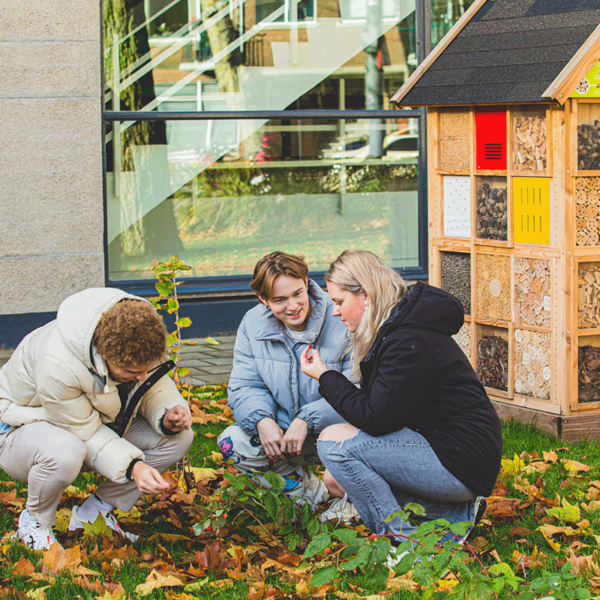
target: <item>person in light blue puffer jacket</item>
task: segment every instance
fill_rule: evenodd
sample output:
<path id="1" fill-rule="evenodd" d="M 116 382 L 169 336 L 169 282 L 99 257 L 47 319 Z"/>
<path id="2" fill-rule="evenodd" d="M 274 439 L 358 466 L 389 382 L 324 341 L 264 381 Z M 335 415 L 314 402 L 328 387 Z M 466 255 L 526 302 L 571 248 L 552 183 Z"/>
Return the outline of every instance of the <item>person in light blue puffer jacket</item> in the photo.
<path id="1" fill-rule="evenodd" d="M 276 472 L 285 480 L 284 492 L 301 503 L 307 501 L 315 505 L 328 499 L 328 492 L 322 481 L 311 472 L 308 466 L 319 462 L 314 439 L 326 426 L 345 422 L 319 394 L 317 382 L 301 373 L 300 356 L 309 343 L 315 345 L 329 369 L 339 371 L 350 377 L 350 354 L 346 353 L 350 340 L 346 327 L 332 316 L 333 302 L 316 283 L 308 278 L 308 267 L 302 258 L 278 252 L 266 256 L 256 265 L 251 285 L 261 303 L 246 313 L 237 333 L 232 374 L 229 381 L 229 402 L 236 424 L 229 427 L 219 436 L 219 447 L 226 461 L 243 473 Z M 264 477 L 257 478 L 264 488 L 270 487 Z"/>

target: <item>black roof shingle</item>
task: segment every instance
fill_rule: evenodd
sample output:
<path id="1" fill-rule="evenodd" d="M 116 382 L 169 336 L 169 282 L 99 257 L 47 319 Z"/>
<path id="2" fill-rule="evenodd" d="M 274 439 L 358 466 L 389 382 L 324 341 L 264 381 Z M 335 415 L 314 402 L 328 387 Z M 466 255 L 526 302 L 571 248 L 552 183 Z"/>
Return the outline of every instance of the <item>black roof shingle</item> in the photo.
<path id="1" fill-rule="evenodd" d="M 429 67 L 399 103 L 404 106 L 530 102 L 541 102 L 543 94 L 600 23 L 600 0 L 487 0 L 458 35 Z"/>

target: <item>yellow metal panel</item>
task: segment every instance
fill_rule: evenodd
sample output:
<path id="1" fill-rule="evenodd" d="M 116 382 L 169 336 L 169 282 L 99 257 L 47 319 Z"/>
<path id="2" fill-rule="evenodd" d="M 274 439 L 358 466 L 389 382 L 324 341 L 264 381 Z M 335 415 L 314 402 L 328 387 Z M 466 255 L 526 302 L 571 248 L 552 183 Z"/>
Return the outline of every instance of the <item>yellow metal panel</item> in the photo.
<path id="1" fill-rule="evenodd" d="M 572 93 L 570 97 L 573 98 L 596 98 L 600 97 L 600 60 L 594 64 L 594 65 Z"/>
<path id="2" fill-rule="evenodd" d="M 515 243 L 550 245 L 550 178 L 513 177 L 513 207 L 514 239 Z"/>

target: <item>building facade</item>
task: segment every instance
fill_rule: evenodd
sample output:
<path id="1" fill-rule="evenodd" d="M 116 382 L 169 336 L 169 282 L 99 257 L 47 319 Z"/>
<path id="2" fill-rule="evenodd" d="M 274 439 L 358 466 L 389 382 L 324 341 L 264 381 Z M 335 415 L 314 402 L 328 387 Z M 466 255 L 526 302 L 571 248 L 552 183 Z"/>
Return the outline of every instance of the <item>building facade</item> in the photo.
<path id="1" fill-rule="evenodd" d="M 153 290 L 153 266 L 175 253 L 192 268 L 181 291 L 198 334 L 234 332 L 240 317 L 254 303 L 247 284 L 255 262 L 268 251 L 279 249 L 305 256 L 316 279 L 347 246 L 370 249 L 411 278 L 427 276 L 426 182 L 423 176 L 425 113 L 420 109 L 393 112 L 388 100 L 470 4 L 471 0 L 82 0 L 75 5 L 64 0 L 12 0 L 0 6 L 0 127 L 3 143 L 0 147 L 0 273 L 0 346 L 12 347 L 29 331 L 53 318 L 61 299 L 86 287 L 111 285 L 149 296 Z"/>

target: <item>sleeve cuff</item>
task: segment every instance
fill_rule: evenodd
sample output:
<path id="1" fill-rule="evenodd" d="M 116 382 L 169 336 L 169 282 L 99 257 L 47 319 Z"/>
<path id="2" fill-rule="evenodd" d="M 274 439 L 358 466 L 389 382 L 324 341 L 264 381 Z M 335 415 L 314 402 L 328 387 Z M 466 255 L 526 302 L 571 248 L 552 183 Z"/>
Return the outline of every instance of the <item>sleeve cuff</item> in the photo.
<path id="1" fill-rule="evenodd" d="M 164 417 L 166 416 L 166 412 L 161 419 L 160 424 L 160 429 L 163 434 L 167 436 L 174 436 L 179 432 L 175 432 L 171 431 L 164 426 Z"/>
<path id="2" fill-rule="evenodd" d="M 134 458 L 131 462 L 126 472 L 126 478 L 131 481 L 133 480 L 133 479 L 132 475 L 134 466 L 139 462 L 143 462 L 143 460 L 139 458 Z"/>

